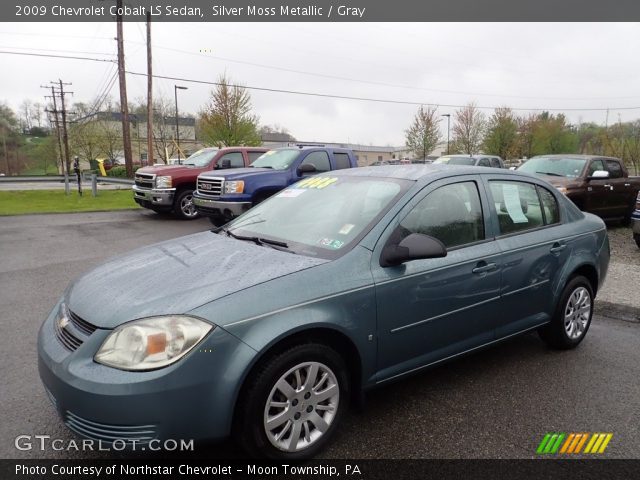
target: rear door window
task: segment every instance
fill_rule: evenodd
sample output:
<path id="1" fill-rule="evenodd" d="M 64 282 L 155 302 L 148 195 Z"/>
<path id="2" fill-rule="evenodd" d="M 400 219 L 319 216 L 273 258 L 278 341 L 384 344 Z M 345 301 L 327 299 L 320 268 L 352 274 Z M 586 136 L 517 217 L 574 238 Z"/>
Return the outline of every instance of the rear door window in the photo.
<path id="1" fill-rule="evenodd" d="M 541 227 L 545 225 L 540 199 L 535 185 L 528 183 L 516 181 L 490 181 L 490 189 L 498 219 L 499 229 L 501 235 L 512 234 Z"/>
<path id="2" fill-rule="evenodd" d="M 610 178 L 619 178 L 623 177 L 623 172 L 620 163 L 614 160 L 606 160 L 606 168 L 610 175 Z"/>
<path id="3" fill-rule="evenodd" d="M 339 152 L 334 152 L 333 157 L 334 155 L 335 168 L 336 170 L 350 168 L 351 164 L 349 159 L 349 155 L 347 153 Z M 382 161 L 382 157 L 379 157 L 379 161 Z"/>

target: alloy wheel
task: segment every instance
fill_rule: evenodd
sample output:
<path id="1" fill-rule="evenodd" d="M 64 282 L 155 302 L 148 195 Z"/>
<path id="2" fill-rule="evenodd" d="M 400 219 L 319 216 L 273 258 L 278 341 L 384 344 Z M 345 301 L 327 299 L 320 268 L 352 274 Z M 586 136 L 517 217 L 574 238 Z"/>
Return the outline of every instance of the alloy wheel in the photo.
<path id="1" fill-rule="evenodd" d="M 586 330 L 589 321 L 592 305 L 591 296 L 588 290 L 581 286 L 573 291 L 569 297 L 564 312 L 564 325 L 567 336 L 573 340 L 580 338 Z"/>

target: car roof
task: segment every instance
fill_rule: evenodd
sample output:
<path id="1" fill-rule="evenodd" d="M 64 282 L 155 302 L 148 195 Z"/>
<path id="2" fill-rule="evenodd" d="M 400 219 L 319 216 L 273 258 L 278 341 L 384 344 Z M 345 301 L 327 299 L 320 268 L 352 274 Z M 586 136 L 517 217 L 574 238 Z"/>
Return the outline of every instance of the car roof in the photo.
<path id="1" fill-rule="evenodd" d="M 530 176 L 521 172 L 515 173 L 512 171 L 503 169 L 486 167 L 466 166 L 453 166 L 442 164 L 409 164 L 407 165 L 389 165 L 362 167 L 327 172 L 327 174 L 345 176 L 375 177 L 401 179 L 416 181 L 423 179 L 432 179 L 444 177 L 472 174 L 478 174 L 497 173 L 505 175 Z"/>

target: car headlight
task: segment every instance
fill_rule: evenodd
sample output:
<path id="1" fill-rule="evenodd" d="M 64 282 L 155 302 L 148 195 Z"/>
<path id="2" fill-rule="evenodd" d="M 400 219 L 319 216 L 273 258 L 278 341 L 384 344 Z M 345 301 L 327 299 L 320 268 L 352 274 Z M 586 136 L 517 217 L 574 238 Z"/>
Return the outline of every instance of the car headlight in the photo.
<path id="1" fill-rule="evenodd" d="M 165 367 L 177 361 L 185 355 L 201 341 L 215 326 L 193 317 L 177 315 L 152 317 L 127 323 L 116 328 L 103 343 L 94 358 L 97 363 L 124 370 L 150 370 Z"/>
<path id="2" fill-rule="evenodd" d="M 171 188 L 172 186 L 172 177 L 170 176 L 157 176 L 156 179 L 156 188 Z"/>
<path id="3" fill-rule="evenodd" d="M 226 181 L 224 187 L 224 193 L 243 193 L 244 189 L 244 181 Z"/>

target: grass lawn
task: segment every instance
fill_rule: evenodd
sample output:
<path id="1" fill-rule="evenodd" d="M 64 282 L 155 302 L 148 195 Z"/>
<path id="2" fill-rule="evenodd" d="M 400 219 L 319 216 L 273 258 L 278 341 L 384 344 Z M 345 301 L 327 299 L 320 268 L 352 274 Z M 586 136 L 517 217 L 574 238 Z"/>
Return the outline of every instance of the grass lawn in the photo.
<path id="1" fill-rule="evenodd" d="M 133 201 L 131 190 L 107 190 L 99 191 L 97 197 L 93 197 L 90 190 L 85 192 L 81 198 L 76 191 L 72 191 L 67 197 L 62 189 L 60 190 L 5 191 L 0 192 L 0 215 L 17 215 L 31 213 L 58 213 L 117 210 L 141 208 Z"/>

